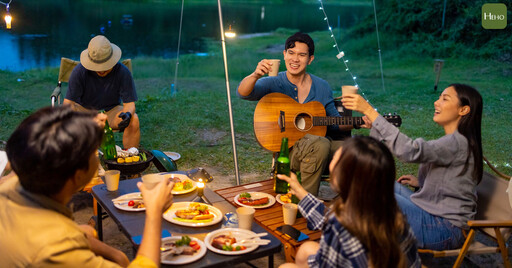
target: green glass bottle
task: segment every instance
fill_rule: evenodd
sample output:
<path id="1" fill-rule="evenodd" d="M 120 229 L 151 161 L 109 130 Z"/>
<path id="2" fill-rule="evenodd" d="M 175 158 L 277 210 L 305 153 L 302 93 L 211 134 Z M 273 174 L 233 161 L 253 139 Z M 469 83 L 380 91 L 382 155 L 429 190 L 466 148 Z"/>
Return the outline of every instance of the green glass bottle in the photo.
<path id="1" fill-rule="evenodd" d="M 300 200 L 299 200 L 297 196 L 293 195 L 291 197 L 291 202 L 295 204 L 298 204 Z M 295 174 L 296 172 L 297 179 L 300 184 L 301 184 L 301 175 L 300 171 L 296 171 Z"/>
<path id="2" fill-rule="evenodd" d="M 100 148 L 103 153 L 103 157 L 105 160 L 109 160 L 117 158 L 117 153 L 115 145 L 115 141 L 112 129 L 109 125 L 108 121 L 105 122 L 104 133 L 103 138 L 101 143 Z"/>
<path id="3" fill-rule="evenodd" d="M 298 204 L 300 201 L 296 195 L 292 195 L 291 198 L 291 202 L 295 204 Z M 301 181 L 301 175 L 300 171 L 296 171 L 295 174 L 296 172 L 297 179 L 300 184 L 302 184 Z M 302 216 L 302 215 L 298 209 L 297 212 L 296 218 L 301 218 Z"/>
<path id="4" fill-rule="evenodd" d="M 281 149 L 276 163 L 276 168 L 274 186 L 274 192 L 280 194 L 284 194 L 288 193 L 289 187 L 287 182 L 278 178 L 277 179 L 277 174 L 282 174 L 290 176 L 290 161 L 289 157 L 288 138 L 284 137 L 282 139 Z"/>

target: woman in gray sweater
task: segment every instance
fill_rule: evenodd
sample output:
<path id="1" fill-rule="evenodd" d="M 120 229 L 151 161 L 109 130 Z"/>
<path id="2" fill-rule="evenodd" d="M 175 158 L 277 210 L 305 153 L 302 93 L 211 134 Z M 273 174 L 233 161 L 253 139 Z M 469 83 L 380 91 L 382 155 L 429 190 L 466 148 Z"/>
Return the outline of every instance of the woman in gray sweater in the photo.
<path id="1" fill-rule="evenodd" d="M 343 98 L 343 105 L 348 109 L 358 111 L 364 114 L 365 126 L 372 129 L 370 135 L 385 143 L 398 158 L 405 162 L 420 163 L 418 177 L 411 175 L 406 175 L 399 178 L 395 188 L 395 193 L 399 206 L 405 215 L 414 232 L 418 242 L 418 247 L 439 250 L 461 247 L 464 241 L 463 231 L 468 229 L 467 221 L 473 219 L 476 212 L 476 194 L 475 187 L 480 181 L 483 173 L 481 135 L 482 99 L 478 91 L 471 86 L 460 84 L 452 84 L 442 92 L 439 98 L 434 104 L 434 113 L 433 120 L 444 129 L 445 135 L 436 140 L 426 141 L 420 138 L 413 140 L 402 133 L 395 127 L 384 119 L 364 98 L 356 94 L 351 94 Z M 420 189 L 413 193 L 407 188 L 400 184 L 409 185 Z"/>

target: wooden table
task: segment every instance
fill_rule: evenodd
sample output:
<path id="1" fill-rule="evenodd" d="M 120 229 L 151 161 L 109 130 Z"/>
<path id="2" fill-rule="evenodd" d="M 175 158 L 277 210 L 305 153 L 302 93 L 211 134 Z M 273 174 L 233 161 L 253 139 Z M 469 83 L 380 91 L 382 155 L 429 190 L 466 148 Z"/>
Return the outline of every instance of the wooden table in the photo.
<path id="1" fill-rule="evenodd" d="M 139 191 L 136 184 L 141 178 L 120 181 L 118 190 L 113 192 L 107 191 L 105 184 L 92 187 L 92 192 L 98 203 L 97 209 L 100 216 L 104 209 L 119 227 L 122 232 L 129 238 L 135 247 L 137 247 L 134 237 L 142 235 L 145 218 L 145 211 L 135 212 L 125 211 L 115 208 L 111 200 L 124 194 Z M 235 255 L 231 256 L 218 254 L 208 250 L 205 256 L 198 261 L 177 267 L 228 267 L 235 264 L 248 262 L 248 261 L 264 257 L 268 257 L 268 267 L 273 267 L 274 263 L 273 254 L 281 252 L 281 241 L 273 235 L 269 235 L 264 238 L 271 240 L 270 244 L 258 247 L 255 251 L 240 255 Z M 221 228 L 222 222 L 214 225 L 201 227 L 189 227 L 177 225 L 164 220 L 161 227 L 176 236 L 185 235 L 203 240 L 207 233 L 214 231 Z M 204 194 L 212 204 L 224 214 L 228 212 L 234 212 L 235 207 L 207 187 L 205 187 Z M 173 196 L 174 202 L 191 201 L 197 196 L 196 191 L 186 194 Z M 103 237 L 101 217 L 98 217 L 98 223 L 97 230 L 100 241 Z M 253 224 L 252 229 L 255 233 L 263 232 L 264 228 L 257 224 Z M 168 267 L 168 265 L 161 265 L 161 267 Z M 171 173 L 184 173 L 179 171 Z"/>
<path id="2" fill-rule="evenodd" d="M 277 227 L 284 225 L 282 207 L 280 203 L 276 202 L 274 205 L 268 208 L 261 209 L 257 209 L 254 218 L 256 222 L 279 239 L 284 245 L 286 260 L 288 262 L 294 262 L 297 249 L 302 244 L 307 241 L 315 241 L 320 239 L 321 235 L 321 231 L 312 231 L 307 228 L 307 222 L 305 218 L 298 218 L 293 226 L 294 227 L 309 236 L 309 240 L 298 242 L 276 230 Z M 262 192 L 277 196 L 273 189 L 274 179 L 263 181 L 216 190 L 215 192 L 233 205 L 239 207 L 234 201 L 234 197 L 239 194 L 245 192 Z"/>

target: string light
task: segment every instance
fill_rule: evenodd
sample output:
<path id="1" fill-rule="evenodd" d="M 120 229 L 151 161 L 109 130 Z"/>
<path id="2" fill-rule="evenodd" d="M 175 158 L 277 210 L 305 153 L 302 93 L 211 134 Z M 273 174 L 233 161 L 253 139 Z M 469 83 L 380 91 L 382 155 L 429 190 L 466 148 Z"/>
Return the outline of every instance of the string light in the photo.
<path id="1" fill-rule="evenodd" d="M 12 16 L 10 15 L 9 8 L 12 1 L 13 0 L 10 0 L 9 3 L 5 3 L 1 1 L 0 2 L 2 4 L 6 6 L 6 14 L 4 18 L 6 24 L 6 28 L 9 29 L 11 29 Z"/>
<path id="2" fill-rule="evenodd" d="M 326 21 L 328 28 L 330 32 L 330 37 L 333 39 L 334 43 L 333 47 L 337 49 L 338 52 L 336 56 L 337 59 L 342 60 L 345 66 L 345 71 L 348 72 L 353 81 L 354 85 L 355 86 L 359 89 L 359 93 L 369 102 L 369 101 L 364 93 L 361 89 L 356 81 L 356 77 L 351 71 L 348 65 L 349 60 L 344 58 L 345 57 L 345 53 L 341 50 L 337 42 L 329 22 L 329 20 L 324 7 L 322 0 L 319 0 L 320 4 L 319 10 L 323 11 L 324 17 L 324 21 Z"/>
<path id="3" fill-rule="evenodd" d="M 231 25 L 229 25 L 229 30 L 225 32 L 225 36 L 228 38 L 232 38 L 236 37 L 236 33 L 232 30 Z"/>

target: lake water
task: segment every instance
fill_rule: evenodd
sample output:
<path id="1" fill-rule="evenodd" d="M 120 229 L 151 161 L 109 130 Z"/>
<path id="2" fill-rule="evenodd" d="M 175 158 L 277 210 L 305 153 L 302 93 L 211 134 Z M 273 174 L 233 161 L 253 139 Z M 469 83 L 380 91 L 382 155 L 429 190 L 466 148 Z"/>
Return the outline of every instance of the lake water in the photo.
<path id="1" fill-rule="evenodd" d="M 78 59 L 81 51 L 86 48 L 91 37 L 102 33 L 123 50 L 123 58 L 133 58 L 139 56 L 154 56 L 166 58 L 176 58 L 181 8 L 181 2 L 173 4 L 155 3 L 139 3 L 128 1 L 25 0 L 12 2 L 10 10 L 13 17 L 12 30 L 6 30 L 3 20 L 0 24 L 0 70 L 20 71 L 33 68 L 40 68 L 59 65 L 61 56 Z M 273 31 L 281 27 L 308 32 L 327 29 L 323 13 L 319 8 L 321 4 L 259 4 L 227 3 L 222 5 L 224 27 L 231 25 L 238 35 Z M 216 1 L 210 4 L 189 4 L 185 0 L 180 54 L 205 52 L 204 38 L 220 39 L 218 12 Z M 339 27 L 346 28 L 352 26 L 374 10 L 370 5 L 362 6 L 324 5 L 332 28 Z M 4 15 L 4 6 L 0 5 L 0 15 Z"/>

